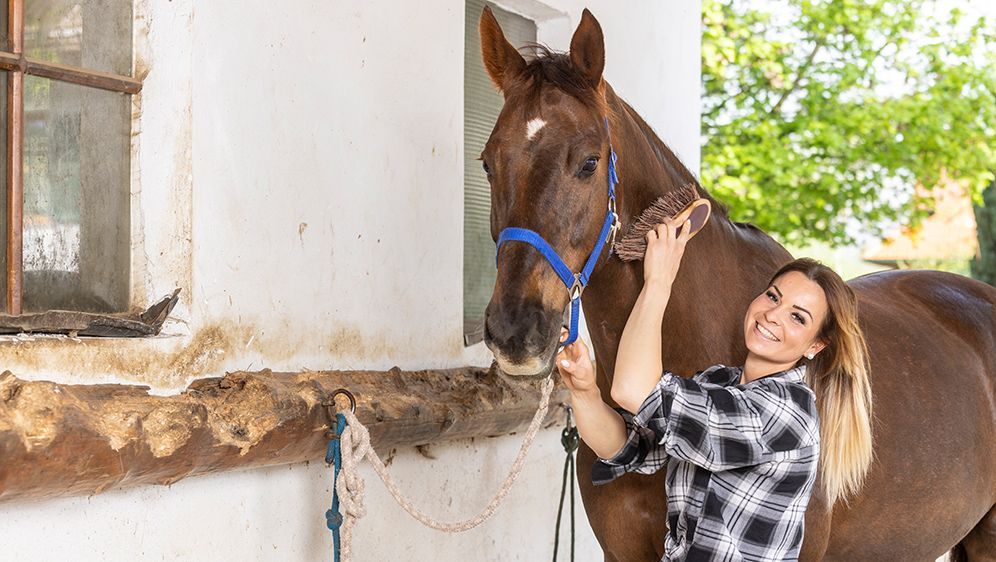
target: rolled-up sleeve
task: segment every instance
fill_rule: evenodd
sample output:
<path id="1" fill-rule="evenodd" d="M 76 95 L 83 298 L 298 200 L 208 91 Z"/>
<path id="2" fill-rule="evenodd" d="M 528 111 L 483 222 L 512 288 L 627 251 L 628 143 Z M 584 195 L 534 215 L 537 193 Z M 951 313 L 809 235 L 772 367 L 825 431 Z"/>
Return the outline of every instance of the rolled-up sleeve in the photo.
<path id="1" fill-rule="evenodd" d="M 654 445 L 640 445 L 645 450 L 659 448 L 658 456 L 673 456 L 714 472 L 755 465 L 775 459 L 787 452 L 811 445 L 818 439 L 815 402 L 812 392 L 800 385 L 773 380 L 756 382 L 748 387 L 715 385 L 666 373 L 629 422 L 636 428 L 649 429 L 649 436 L 639 429 L 634 429 L 642 441 L 653 440 Z"/>
<path id="2" fill-rule="evenodd" d="M 626 424 L 627 434 L 627 441 L 619 451 L 609 459 L 597 459 L 592 470 L 592 482 L 597 485 L 608 483 L 627 472 L 634 472 L 649 474 L 656 472 L 666 466 L 667 456 L 663 446 L 658 443 L 657 437 L 653 431 L 647 427 L 635 423 L 632 415 L 624 410 L 616 409 L 622 416 Z"/>

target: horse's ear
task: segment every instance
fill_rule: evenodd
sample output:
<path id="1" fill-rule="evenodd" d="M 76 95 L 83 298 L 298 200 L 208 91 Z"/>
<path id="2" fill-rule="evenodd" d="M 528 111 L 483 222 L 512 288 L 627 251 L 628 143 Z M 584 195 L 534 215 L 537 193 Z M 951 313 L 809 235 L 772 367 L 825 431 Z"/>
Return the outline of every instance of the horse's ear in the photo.
<path id="1" fill-rule="evenodd" d="M 526 67 L 525 59 L 506 39 L 490 7 L 485 6 L 479 22 L 479 31 L 481 43 L 481 49 L 484 65 L 491 79 L 500 90 L 505 91 L 512 79 Z"/>
<path id="2" fill-rule="evenodd" d="M 600 84 L 604 67 L 605 56 L 603 33 L 600 24 L 586 7 L 583 12 L 581 21 L 572 38 L 570 48 L 570 58 L 572 66 L 585 78 L 592 87 L 596 87 Z"/>

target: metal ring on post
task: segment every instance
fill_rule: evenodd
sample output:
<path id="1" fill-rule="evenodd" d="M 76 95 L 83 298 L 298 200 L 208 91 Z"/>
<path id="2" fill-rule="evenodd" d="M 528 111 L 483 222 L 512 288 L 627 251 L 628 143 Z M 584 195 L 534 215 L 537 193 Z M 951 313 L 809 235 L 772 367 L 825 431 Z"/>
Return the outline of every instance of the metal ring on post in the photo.
<path id="1" fill-rule="evenodd" d="M 350 403 L 350 409 L 351 413 L 355 413 L 356 409 L 356 401 L 354 395 L 346 389 L 338 389 L 332 393 L 329 399 L 331 403 L 327 405 L 334 408 L 335 404 L 335 398 L 339 395 L 345 395 Z"/>
<path id="2" fill-rule="evenodd" d="M 335 399 L 339 394 L 344 394 L 350 402 L 350 411 L 355 414 L 356 406 L 356 401 L 354 395 L 346 389 L 336 389 L 322 405 L 325 407 L 328 418 L 328 429 L 325 436 L 329 439 L 336 439 L 336 429 L 337 425 L 336 418 L 337 413 Z"/>

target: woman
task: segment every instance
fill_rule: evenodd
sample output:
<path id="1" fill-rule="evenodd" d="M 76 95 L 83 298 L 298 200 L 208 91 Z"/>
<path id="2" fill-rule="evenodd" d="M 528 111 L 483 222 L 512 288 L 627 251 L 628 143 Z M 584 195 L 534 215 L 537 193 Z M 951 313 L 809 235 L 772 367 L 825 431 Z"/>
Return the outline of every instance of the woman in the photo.
<path id="1" fill-rule="evenodd" d="M 629 471 L 648 473 L 667 468 L 668 526 L 663 560 L 797 560 L 802 542 L 804 515 L 820 463 L 822 487 L 831 505 L 859 490 L 871 461 L 871 393 L 867 372 L 864 340 L 858 324 L 855 293 L 830 269 L 808 258 L 790 262 L 774 275 L 768 288 L 749 305 L 743 327 L 748 353 L 743 367 L 711 366 L 688 380 L 661 369 L 661 324 L 690 230 L 687 226 L 676 236 L 676 224 L 668 222 L 648 231 L 643 287 L 621 337 L 611 391 L 612 398 L 626 411 L 618 412 L 603 402 L 585 344 L 579 340 L 558 355 L 558 369 L 571 394 L 579 435 L 599 457 L 592 474 L 596 484 L 605 483 Z"/>

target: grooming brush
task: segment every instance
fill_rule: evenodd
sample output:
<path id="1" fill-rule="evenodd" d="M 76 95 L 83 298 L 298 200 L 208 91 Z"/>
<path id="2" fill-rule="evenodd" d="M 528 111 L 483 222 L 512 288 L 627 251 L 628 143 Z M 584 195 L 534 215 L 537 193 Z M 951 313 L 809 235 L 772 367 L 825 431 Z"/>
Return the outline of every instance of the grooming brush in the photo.
<path id="1" fill-rule="evenodd" d="M 709 200 L 700 198 L 694 185 L 689 183 L 655 200 L 626 230 L 614 246 L 614 252 L 623 261 L 643 260 L 647 245 L 646 236 L 647 232 L 665 220 L 673 217 L 679 226 L 689 220 L 693 238 L 705 225 L 711 215 L 711 205 Z M 681 233 L 681 225 L 676 232 Z"/>

